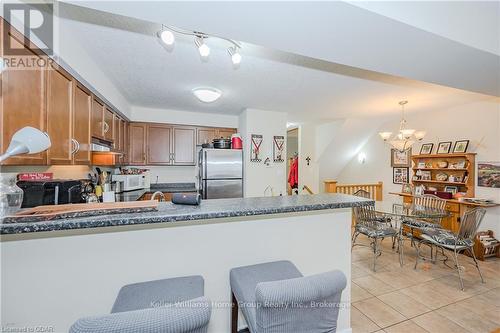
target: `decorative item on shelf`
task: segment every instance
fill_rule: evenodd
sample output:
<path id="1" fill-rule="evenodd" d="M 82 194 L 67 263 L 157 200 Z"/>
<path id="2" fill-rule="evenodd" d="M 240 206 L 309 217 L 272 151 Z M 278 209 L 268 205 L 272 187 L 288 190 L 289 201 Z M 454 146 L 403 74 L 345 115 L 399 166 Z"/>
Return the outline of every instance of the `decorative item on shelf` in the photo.
<path id="1" fill-rule="evenodd" d="M 425 190 L 425 186 L 423 185 L 417 185 L 419 186 L 415 186 L 414 193 L 414 195 L 418 196 L 422 196 L 424 194 Z"/>
<path id="2" fill-rule="evenodd" d="M 467 161 L 463 160 L 462 161 L 450 163 L 448 167 L 450 169 L 466 169 L 466 162 Z"/>
<path id="3" fill-rule="evenodd" d="M 407 150 L 411 148 L 414 143 L 422 140 L 426 133 L 425 131 L 417 131 L 413 129 L 407 129 L 406 126 L 407 122 L 404 116 L 404 108 L 408 101 L 405 100 L 398 102 L 401 107 L 402 115 L 401 119 L 398 133 L 392 136 L 392 132 L 379 132 L 380 137 L 386 142 L 387 142 L 395 149 L 402 152 Z"/>
<path id="4" fill-rule="evenodd" d="M 426 168 L 426 166 L 425 162 L 418 162 L 417 167 L 418 169 L 422 169 Z"/>
<path id="5" fill-rule="evenodd" d="M 251 150 L 250 161 L 253 162 L 261 162 L 262 160 L 260 157 L 260 149 L 263 141 L 263 137 L 262 135 L 252 134 L 251 137 Z"/>
<path id="6" fill-rule="evenodd" d="M 431 180 L 431 172 L 429 171 L 421 171 L 421 180 Z"/>
<path id="7" fill-rule="evenodd" d="M 447 154 L 449 153 L 451 148 L 452 143 L 451 141 L 449 142 L 441 142 L 438 144 L 437 153 L 438 154 Z"/>
<path id="8" fill-rule="evenodd" d="M 409 177 L 409 169 L 406 167 L 395 167 L 397 168 L 393 168 L 393 183 L 395 184 L 399 184 L 408 183 Z"/>
<path id="9" fill-rule="evenodd" d="M 439 181 L 446 181 L 448 179 L 448 175 L 445 173 L 440 173 L 436 174 L 436 180 Z"/>
<path id="10" fill-rule="evenodd" d="M 478 186 L 496 188 L 500 188 L 500 162 L 478 162 Z"/>
<path id="11" fill-rule="evenodd" d="M 420 179 L 419 175 L 415 174 L 412 178 L 413 182 L 414 181 L 420 180 Z"/>
<path id="12" fill-rule="evenodd" d="M 462 177 L 454 175 L 450 175 L 448 181 L 450 182 L 454 182 L 458 183 L 462 182 Z"/>
<path id="13" fill-rule="evenodd" d="M 397 149 L 391 149 L 391 166 L 394 167 L 410 167 L 411 165 L 411 149 L 408 149 L 404 151 L 401 151 Z"/>
<path id="14" fill-rule="evenodd" d="M 433 169 L 433 165 L 432 162 L 428 162 L 425 164 L 425 168 L 431 169 L 432 167 Z"/>
<path id="15" fill-rule="evenodd" d="M 466 153 L 469 144 L 469 140 L 459 140 L 461 141 L 456 141 L 453 149 L 453 153 Z"/>
<path id="16" fill-rule="evenodd" d="M 458 187 L 456 186 L 445 186 L 444 189 L 444 191 L 452 194 L 453 195 L 457 193 L 458 191 Z"/>
<path id="17" fill-rule="evenodd" d="M 448 162 L 446 161 L 439 161 L 437 164 L 438 168 L 447 168 L 448 166 Z"/>
<path id="18" fill-rule="evenodd" d="M 432 143 L 425 143 L 427 144 L 422 144 L 420 152 L 421 155 L 427 155 L 432 153 L 433 148 L 434 144 Z"/>
<path id="19" fill-rule="evenodd" d="M 413 192 L 413 185 L 408 183 L 403 183 L 402 188 L 402 193 L 412 194 Z"/>
<path id="20" fill-rule="evenodd" d="M 284 162 L 283 156 L 284 152 L 284 148 L 285 140 L 284 136 L 274 136 L 273 139 L 273 158 L 274 162 Z"/>

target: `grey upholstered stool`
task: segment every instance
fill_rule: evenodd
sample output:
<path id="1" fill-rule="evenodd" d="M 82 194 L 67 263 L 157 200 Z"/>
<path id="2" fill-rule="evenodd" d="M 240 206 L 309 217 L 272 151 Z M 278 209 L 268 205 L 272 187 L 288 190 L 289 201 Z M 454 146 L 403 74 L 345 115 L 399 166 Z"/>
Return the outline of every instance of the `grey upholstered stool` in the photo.
<path id="1" fill-rule="evenodd" d="M 240 307 L 248 325 L 249 331 L 254 333 L 335 332 L 337 323 L 341 293 L 346 286 L 346 277 L 341 271 L 334 271 L 303 277 L 299 270 L 290 261 L 273 262 L 235 268 L 230 271 L 230 280 L 233 302 L 231 332 L 237 333 L 238 307 Z"/>
<path id="2" fill-rule="evenodd" d="M 154 333 L 158 332 L 165 333 L 206 333 L 211 312 L 211 302 L 204 296 L 204 279 L 200 276 L 182 277 L 137 283 L 123 286 L 120 290 L 109 315 L 87 317 L 77 320 L 70 328 L 70 333 L 134 333 L 138 332 Z"/>

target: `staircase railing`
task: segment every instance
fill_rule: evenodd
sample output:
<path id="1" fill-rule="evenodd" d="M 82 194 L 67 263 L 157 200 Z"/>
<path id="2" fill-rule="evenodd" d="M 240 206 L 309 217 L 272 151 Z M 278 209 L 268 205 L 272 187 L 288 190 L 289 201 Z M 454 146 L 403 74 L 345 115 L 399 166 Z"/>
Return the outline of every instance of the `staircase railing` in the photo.
<path id="1" fill-rule="evenodd" d="M 382 201 L 383 195 L 383 182 L 374 183 L 368 184 L 338 184 L 338 181 L 334 180 L 325 180 L 324 183 L 325 188 L 325 192 L 330 193 L 340 193 L 352 195 L 358 191 L 358 190 L 362 190 L 367 192 L 370 194 L 370 198 L 376 201 Z"/>

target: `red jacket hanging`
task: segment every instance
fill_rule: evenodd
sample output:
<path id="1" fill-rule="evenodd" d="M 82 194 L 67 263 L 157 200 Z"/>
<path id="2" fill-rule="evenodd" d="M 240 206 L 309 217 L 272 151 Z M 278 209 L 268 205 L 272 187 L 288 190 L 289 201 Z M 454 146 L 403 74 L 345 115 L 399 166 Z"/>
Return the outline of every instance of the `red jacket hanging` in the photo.
<path id="1" fill-rule="evenodd" d="M 288 181 L 289 185 L 293 188 L 297 186 L 298 184 L 298 158 L 294 158 L 290 166 Z"/>

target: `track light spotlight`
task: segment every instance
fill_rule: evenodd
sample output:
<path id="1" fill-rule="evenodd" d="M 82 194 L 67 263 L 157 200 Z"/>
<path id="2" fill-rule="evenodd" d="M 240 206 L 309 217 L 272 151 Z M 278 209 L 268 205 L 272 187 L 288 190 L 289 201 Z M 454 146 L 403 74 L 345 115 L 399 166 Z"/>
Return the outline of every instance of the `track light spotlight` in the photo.
<path id="1" fill-rule="evenodd" d="M 228 47 L 228 52 L 231 57 L 232 62 L 234 65 L 238 65 L 241 63 L 241 59 L 242 59 L 241 55 L 236 47 L 230 47 L 229 49 Z"/>
<path id="2" fill-rule="evenodd" d="M 169 46 L 173 45 L 175 41 L 175 37 L 173 33 L 169 30 L 163 30 L 162 32 L 161 30 L 160 36 L 161 40 L 167 45 Z"/>
<path id="3" fill-rule="evenodd" d="M 210 49 L 204 42 L 204 38 L 200 37 L 196 36 L 198 37 L 195 37 L 195 44 L 197 47 L 201 57 L 208 57 L 210 53 Z"/>

